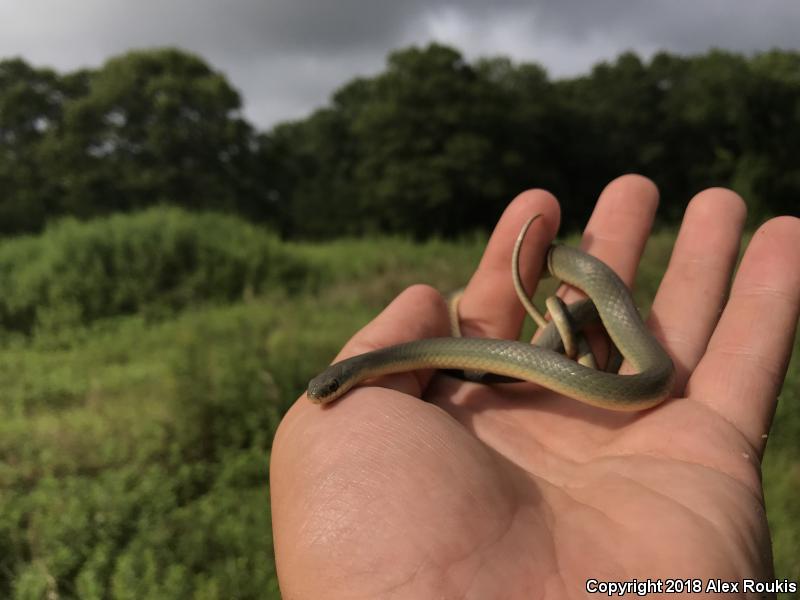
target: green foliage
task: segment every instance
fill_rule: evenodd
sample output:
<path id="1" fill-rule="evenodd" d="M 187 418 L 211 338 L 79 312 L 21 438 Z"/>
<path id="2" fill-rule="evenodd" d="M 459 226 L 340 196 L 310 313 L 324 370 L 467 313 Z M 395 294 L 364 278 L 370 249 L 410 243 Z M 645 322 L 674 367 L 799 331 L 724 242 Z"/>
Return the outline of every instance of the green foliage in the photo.
<path id="1" fill-rule="evenodd" d="M 67 337 L 49 329 L 0 339 L 0 552 L 0 598 L 250 598 L 279 598 L 272 552 L 268 481 L 269 447 L 278 419 L 347 338 L 403 288 L 420 280 L 446 290 L 462 285 L 477 263 L 486 240 L 477 238 L 456 243 L 438 240 L 415 244 L 401 238 L 346 239 L 324 244 L 277 244 L 281 250 L 309 269 L 303 292 L 289 294 L 280 281 L 256 294 L 223 306 L 189 306 L 171 318 L 152 321 L 139 314 L 105 319 L 72 328 Z M 799 491 L 800 389 L 800 344 L 798 340 L 775 419 L 764 467 L 764 482 L 778 578 L 800 575 L 800 532 L 796 499 Z M 637 304 L 648 306 L 668 259 L 675 233 L 666 230 L 651 237 L 637 281 Z M 57 230 L 46 233 L 39 241 L 58 236 Z"/>
<path id="2" fill-rule="evenodd" d="M 156 204 L 169 203 L 196 210 L 227 210 L 263 219 L 272 214 L 263 173 L 270 168 L 258 157 L 256 137 L 251 126 L 242 118 L 240 98 L 224 77 L 195 56 L 172 48 L 130 52 L 111 59 L 98 70 L 84 70 L 61 76 L 48 69 L 34 69 L 19 59 L 0 61 L 0 209 L 0 234 L 40 230 L 46 220 L 63 214 L 84 217 L 141 209 Z"/>
<path id="3" fill-rule="evenodd" d="M 62 77 L 48 69 L 35 69 L 20 59 L 0 60 L 0 235 L 40 229 L 47 216 L 54 213 L 56 201 L 53 175 L 41 157 L 42 143 L 48 132 L 62 120 L 64 100 L 86 93 L 86 79 L 84 71 Z"/>
<path id="4" fill-rule="evenodd" d="M 17 519 L 25 519 L 27 536 L 3 556 L 8 568 L 0 577 L 2 597 L 39 598 L 45 592 L 67 598 L 253 598 L 278 597 L 271 551 L 269 500 L 266 477 L 267 451 L 250 449 L 233 456 L 225 467 L 199 464 L 126 466 L 89 477 L 74 476 L 40 480 L 31 494 L 16 493 L 5 498 L 4 506 L 14 511 Z"/>
<path id="5" fill-rule="evenodd" d="M 245 322 L 240 322 L 237 343 L 222 350 L 215 347 L 213 331 L 204 326 L 192 330 L 189 339 L 182 341 L 185 349 L 174 362 L 176 400 L 174 420 L 179 425 L 174 435 L 185 458 L 215 462 L 223 460 L 226 452 L 254 447 L 267 447 L 279 420 L 277 387 L 270 373 L 267 369 L 266 346 Z"/>
<path id="6" fill-rule="evenodd" d="M 137 358 L 160 366 L 142 383 L 134 360 L 124 381 L 103 375 L 78 403 L 66 409 L 57 405 L 31 408 L 25 416 L 4 418 L 0 427 L 0 463 L 10 468 L 0 469 L 0 597 L 37 598 L 56 595 L 63 598 L 278 598 L 278 591 L 272 559 L 267 468 L 271 439 L 276 426 L 281 403 L 269 373 L 265 369 L 265 328 L 275 314 L 255 328 L 228 311 L 223 322 L 207 311 L 153 330 L 136 321 L 119 321 L 112 337 L 90 336 L 85 344 L 76 343 L 66 361 L 73 369 L 80 360 L 94 363 L 96 373 L 115 370 L 114 347 L 124 343 Z M 27 343 L 30 374 L 0 374 L 0 379 L 31 377 L 50 352 Z M 1 350 L 0 363 L 18 348 Z"/>
<path id="7" fill-rule="evenodd" d="M 84 224 L 71 219 L 57 222 L 42 237 L 13 239 L 0 243 L 0 287 L 4 292 L 0 299 L 0 327 L 30 333 L 34 328 L 53 330 L 88 323 L 100 318 L 129 313 L 162 314 L 201 301 L 228 301 L 273 287 L 291 288 L 299 284 L 304 276 L 304 264 L 288 254 L 274 235 L 229 216 L 210 213 L 190 214 L 174 208 L 154 208 L 132 216 L 114 216 Z"/>
<path id="8" fill-rule="evenodd" d="M 172 49 L 131 52 L 110 60 L 90 78 L 87 93 L 65 105 L 63 119 L 44 141 L 44 154 L 59 180 L 59 190 L 62 212 L 80 216 L 142 208 L 153 204 L 170 202 L 195 209 L 236 209 L 238 200 L 250 194 L 251 127 L 239 115 L 240 99 L 221 74 L 213 72 L 200 58 Z"/>
<path id="9" fill-rule="evenodd" d="M 472 207 L 482 199 L 480 186 L 485 179 L 490 184 L 493 174 L 484 170 L 494 149 L 490 139 L 484 137 L 475 100 L 481 84 L 473 68 L 466 63 L 458 52 L 444 46 L 432 45 L 424 51 L 413 49 L 389 55 L 387 71 L 369 82 L 366 98 L 352 111 L 350 128 L 357 141 L 359 159 L 354 169 L 354 183 L 360 194 L 357 199 L 363 227 L 379 231 L 402 231 L 422 236 L 435 232 L 454 233 L 453 225 L 463 228 L 470 224 Z M 455 208 L 459 213 L 448 215 Z"/>
<path id="10" fill-rule="evenodd" d="M 528 187 L 545 187 L 556 193 L 565 207 L 563 229 L 575 230 L 587 219 L 598 190 L 619 173 L 637 171 L 654 179 L 661 189 L 664 221 L 677 222 L 689 198 L 706 186 L 731 186 L 747 198 L 753 224 L 772 214 L 796 213 L 800 182 L 800 52 L 775 50 L 750 56 L 716 50 L 690 57 L 659 52 L 646 62 L 630 51 L 594 67 L 586 76 L 551 81 L 539 65 L 495 57 L 467 61 L 455 48 L 433 44 L 391 52 L 384 72 L 350 81 L 334 92 L 330 103 L 304 119 L 258 133 L 241 115 L 239 96 L 223 76 L 197 57 L 175 49 L 134 51 L 112 58 L 100 68 L 63 75 L 29 66 L 18 58 L 0 62 L 0 235 L 38 230 L 49 220 L 64 213 L 81 218 L 162 204 L 235 213 L 269 223 L 287 237 L 315 239 L 386 232 L 424 238 L 440 235 L 454 237 L 489 228 L 511 197 Z"/>
<path id="11" fill-rule="evenodd" d="M 450 236 L 482 228 L 499 215 L 511 195 L 529 185 L 554 185 L 556 140 L 544 125 L 552 102 L 552 90 L 542 69 L 528 64 L 517 68 L 504 59 L 486 60 L 470 66 L 455 49 L 435 44 L 423 49 L 412 48 L 390 54 L 387 71 L 371 79 L 357 79 L 334 93 L 333 106 L 316 112 L 305 121 L 278 127 L 264 144 L 284 167 L 283 193 L 289 202 L 281 224 L 287 234 L 330 238 L 345 234 L 401 232 L 420 238 L 441 234 Z"/>
<path id="12" fill-rule="evenodd" d="M 796 199 L 800 190 L 800 170 L 794 158 L 800 146 L 800 53 L 775 51 L 748 58 L 721 50 L 686 58 L 659 52 L 647 63 L 629 51 L 610 63 L 600 63 L 586 76 L 550 82 L 537 64 L 514 64 L 505 58 L 482 59 L 470 64 L 454 49 L 434 44 L 391 53 L 384 73 L 350 82 L 334 94 L 332 103 L 303 121 L 279 127 L 264 140 L 272 158 L 282 164 L 279 188 L 284 210 L 280 225 L 285 234 L 304 237 L 328 237 L 365 232 L 402 232 L 420 238 L 438 234 L 451 235 L 489 227 L 510 198 L 526 187 L 545 187 L 556 193 L 565 208 L 562 227 L 571 232 L 587 220 L 598 190 L 619 173 L 637 171 L 654 179 L 662 191 L 664 220 L 677 222 L 691 196 L 707 186 L 731 186 L 747 197 L 753 223 L 770 214 L 797 213 Z"/>

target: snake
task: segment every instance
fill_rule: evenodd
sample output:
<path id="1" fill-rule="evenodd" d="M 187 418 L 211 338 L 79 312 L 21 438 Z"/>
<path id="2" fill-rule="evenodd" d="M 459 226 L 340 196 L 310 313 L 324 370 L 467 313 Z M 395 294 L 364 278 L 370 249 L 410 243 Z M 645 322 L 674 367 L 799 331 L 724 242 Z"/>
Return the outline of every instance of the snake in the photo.
<path id="1" fill-rule="evenodd" d="M 308 383 L 307 396 L 313 403 L 326 404 L 339 398 L 358 384 L 383 375 L 425 369 L 436 369 L 459 374 L 463 378 L 483 383 L 523 381 L 531 382 L 586 404 L 616 411 L 636 411 L 654 407 L 670 395 L 676 372 L 671 358 L 646 326 L 626 285 L 612 269 L 599 259 L 576 248 L 555 244 L 549 245 L 545 257 L 546 272 L 551 276 L 582 291 L 588 297 L 566 306 L 554 295 L 547 303 L 551 318 L 548 322 L 534 306 L 524 288 L 519 271 L 520 248 L 531 223 L 541 215 L 537 214 L 528 219 L 518 235 L 511 261 L 512 276 L 516 293 L 526 310 L 540 327 L 541 332 L 533 343 L 504 339 L 461 336 L 457 311 L 458 293 L 450 303 L 451 336 L 415 340 L 363 353 L 332 364 Z M 599 319 L 613 344 L 634 372 L 623 374 L 597 369 L 581 330 Z"/>

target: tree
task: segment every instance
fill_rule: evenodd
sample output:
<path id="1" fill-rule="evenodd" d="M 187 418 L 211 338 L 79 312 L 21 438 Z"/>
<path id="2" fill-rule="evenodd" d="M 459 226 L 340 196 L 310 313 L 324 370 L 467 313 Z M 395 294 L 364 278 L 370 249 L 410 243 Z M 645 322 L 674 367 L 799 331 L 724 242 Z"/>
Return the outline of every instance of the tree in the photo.
<path id="1" fill-rule="evenodd" d="M 37 230 L 43 226 L 47 214 L 52 211 L 55 201 L 53 190 L 54 178 L 39 154 L 41 140 L 61 122 L 64 102 L 84 91 L 86 86 L 86 73 L 81 71 L 69 76 L 61 77 L 49 69 L 35 69 L 19 58 L 0 61 L 0 234 Z"/>
<path id="2" fill-rule="evenodd" d="M 750 84 L 746 100 L 747 116 L 743 133 L 743 144 L 747 151 L 737 164 L 733 176 L 734 184 L 757 205 L 751 213 L 753 221 L 761 220 L 771 212 L 777 214 L 798 214 L 798 196 L 800 192 L 800 164 L 797 159 L 800 154 L 800 52 L 773 51 L 755 56 L 750 63 Z"/>
<path id="3" fill-rule="evenodd" d="M 329 104 L 303 119 L 258 133 L 242 118 L 240 97 L 225 79 L 199 58 L 173 48 L 133 52 L 111 59 L 99 70 L 60 75 L 46 69 L 34 69 L 17 58 L 0 64 L 0 234 L 36 230 L 49 217 L 66 213 L 83 217 L 163 203 L 234 212 L 278 226 L 285 236 L 319 238 L 375 232 L 405 233 L 419 238 L 488 228 L 512 196 L 529 187 L 545 187 L 556 193 L 564 206 L 563 229 L 574 229 L 584 224 L 599 189 L 620 172 L 638 171 L 653 178 L 662 190 L 662 218 L 675 221 L 694 192 L 713 185 L 732 186 L 748 198 L 755 220 L 776 212 L 795 212 L 800 185 L 800 53 L 775 50 L 750 57 L 718 50 L 688 58 L 659 52 L 648 63 L 630 51 L 582 76 L 552 82 L 540 66 L 497 57 L 468 61 L 455 48 L 432 44 L 392 52 L 382 73 L 349 81 L 335 92 Z"/>
<path id="4" fill-rule="evenodd" d="M 564 224 L 569 230 L 581 226 L 589 216 L 597 194 L 611 178 L 625 172 L 639 172 L 653 177 L 657 175 L 655 167 L 664 151 L 659 123 L 659 105 L 664 92 L 654 79 L 647 65 L 633 52 L 624 52 L 612 63 L 603 62 L 596 65 L 588 75 L 556 83 L 560 113 L 559 126 L 563 142 L 559 163 L 567 183 L 565 197 L 567 207 Z"/>
<path id="5" fill-rule="evenodd" d="M 358 193 L 356 200 L 367 229 L 405 231 L 420 235 L 462 224 L 465 208 L 472 198 L 456 198 L 453 183 L 454 154 L 460 155 L 462 168 L 468 168 L 474 158 L 467 153 L 482 154 L 481 140 L 470 137 L 466 121 L 475 73 L 455 50 L 434 44 L 425 49 L 413 48 L 389 55 L 387 71 L 370 81 L 368 100 L 354 110 L 351 126 L 359 147 L 359 160 L 354 174 Z"/>
<path id="6" fill-rule="evenodd" d="M 491 199 L 497 217 L 509 200 L 521 190 L 533 187 L 543 187 L 561 195 L 568 189 L 563 175 L 564 126 L 565 116 L 558 103 L 554 87 L 542 66 L 532 63 L 516 64 L 504 56 L 478 60 L 475 64 L 478 80 L 477 92 L 474 97 L 475 125 L 483 138 L 491 140 L 492 152 L 484 159 L 482 176 L 486 193 Z M 474 215 L 474 221 L 479 224 L 487 223 L 488 214 Z"/>
<path id="7" fill-rule="evenodd" d="M 262 137 L 260 143 L 262 163 L 271 166 L 270 186 L 277 223 L 282 234 L 292 237 L 329 238 L 362 232 L 365 224 L 364 215 L 359 214 L 355 200 L 356 192 L 352 174 L 355 166 L 354 143 L 348 119 L 344 111 L 334 108 L 325 108 L 317 111 L 307 119 L 293 123 L 281 124 Z"/>
<path id="8" fill-rule="evenodd" d="M 60 211 L 80 216 L 131 210 L 157 203 L 175 203 L 191 208 L 255 211 L 252 192 L 258 188 L 253 179 L 254 136 L 251 128 L 240 115 L 240 97 L 222 75 L 213 71 L 199 58 L 174 48 L 131 52 L 110 60 L 90 78 L 87 93 L 66 104 L 62 124 L 48 133 L 42 150 L 59 174 Z"/>

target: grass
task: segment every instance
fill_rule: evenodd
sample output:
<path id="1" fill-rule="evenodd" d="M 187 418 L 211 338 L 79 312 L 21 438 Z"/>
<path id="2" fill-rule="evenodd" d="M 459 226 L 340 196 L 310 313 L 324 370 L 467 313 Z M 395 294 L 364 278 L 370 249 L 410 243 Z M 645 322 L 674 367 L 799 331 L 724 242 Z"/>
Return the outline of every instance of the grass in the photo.
<path id="1" fill-rule="evenodd" d="M 158 295 L 141 299 L 148 309 L 88 320 L 71 317 L 52 328 L 39 321 L 31 332 L 7 331 L 0 345 L 0 560 L 0 597 L 18 599 L 59 598 L 279 598 L 272 554 L 267 470 L 271 436 L 281 415 L 344 341 L 408 284 L 425 281 L 445 291 L 463 285 L 478 262 L 485 239 L 416 244 L 394 237 L 368 240 L 343 240 L 320 245 L 286 244 L 272 251 L 293 261 L 290 286 L 275 280 L 260 288 L 227 279 L 224 298 L 183 297 L 179 306 L 153 311 Z M 800 369 L 797 343 L 764 461 L 764 482 L 778 578 L 800 579 L 800 413 Z M 637 302 L 648 306 L 666 263 L 674 234 L 665 231 L 652 237 L 636 286 Z M 192 278 L 195 290 L 206 285 Z"/>

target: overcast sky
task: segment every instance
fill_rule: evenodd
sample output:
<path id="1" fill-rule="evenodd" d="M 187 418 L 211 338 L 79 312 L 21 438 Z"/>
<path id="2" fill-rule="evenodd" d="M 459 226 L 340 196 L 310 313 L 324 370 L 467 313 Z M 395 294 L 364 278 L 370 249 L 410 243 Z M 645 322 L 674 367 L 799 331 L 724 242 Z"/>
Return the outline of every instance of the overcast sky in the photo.
<path id="1" fill-rule="evenodd" d="M 37 66 L 49 66 L 65 71 L 84 66 L 98 66 L 111 56 L 133 48 L 173 45 L 198 53 L 215 68 L 224 72 L 243 97 L 245 112 L 256 125 L 266 128 L 277 122 L 302 117 L 327 102 L 331 92 L 354 76 L 380 72 L 389 50 L 435 40 L 455 46 L 471 60 L 477 56 L 506 55 L 518 61 L 536 61 L 546 67 L 553 78 L 585 72 L 591 65 L 631 48 L 646 57 L 659 48 L 680 53 L 695 53 L 714 47 L 749 52 L 774 48 L 800 48 L 800 0 L 529 0 L 460 1 L 414 0 L 261 0 L 0 0 L 0 58 L 20 56 Z"/>

